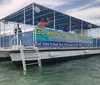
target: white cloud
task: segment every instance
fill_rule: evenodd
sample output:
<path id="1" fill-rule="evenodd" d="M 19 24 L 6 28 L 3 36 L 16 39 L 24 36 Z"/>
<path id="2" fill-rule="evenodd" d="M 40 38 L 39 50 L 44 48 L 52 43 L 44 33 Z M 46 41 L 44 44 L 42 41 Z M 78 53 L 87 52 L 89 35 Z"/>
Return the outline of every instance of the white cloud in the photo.
<path id="1" fill-rule="evenodd" d="M 0 18 L 2 18 L 20 9 L 34 2 L 39 4 L 42 5 L 52 8 L 62 5 L 66 3 L 66 4 L 70 4 L 73 3 L 74 0 L 65 0 L 67 1 L 63 0 L 4 0 L 2 4 L 0 4 Z M 68 10 L 64 13 L 66 13 L 73 16 L 81 19 L 86 20 L 93 23 L 100 25 L 100 23 L 99 19 L 95 18 L 100 16 L 100 10 L 99 12 L 100 8 L 100 7 L 94 7 L 86 9 L 88 7 L 95 4 L 95 3 L 99 3 L 100 1 L 100 0 L 96 0 L 92 2 L 91 3 L 86 5 L 82 7 L 71 9 L 72 10 Z M 61 11 L 60 9 L 59 11 Z"/>
<path id="2" fill-rule="evenodd" d="M 100 8 L 100 7 L 94 7 L 86 9 L 79 11 L 78 12 L 76 8 L 76 11 L 74 11 L 70 13 L 68 13 L 72 16 L 85 20 L 93 23 L 96 24 L 100 25 L 100 20 L 99 22 L 100 19 L 98 19 L 100 16 L 100 10 L 99 12 Z"/>
<path id="3" fill-rule="evenodd" d="M 70 9 L 72 10 L 67 10 L 65 13 L 78 18 L 81 19 L 82 19 L 89 22 L 99 25 L 100 25 L 100 18 L 99 20 L 100 16 L 100 10 L 99 12 L 100 9 L 100 5 L 99 7 L 95 7 L 92 5 L 97 5 L 95 4 L 100 3 L 100 0 L 96 0 L 94 1 L 89 4 L 84 5 L 83 7 L 76 8 Z"/>
<path id="4" fill-rule="evenodd" d="M 2 4 L 0 4 L 0 18 L 2 18 L 20 9 L 34 2 L 39 4 L 42 5 L 47 6 L 51 8 L 53 8 L 60 5 L 64 4 L 64 1 L 62 0 L 4 0 Z"/>

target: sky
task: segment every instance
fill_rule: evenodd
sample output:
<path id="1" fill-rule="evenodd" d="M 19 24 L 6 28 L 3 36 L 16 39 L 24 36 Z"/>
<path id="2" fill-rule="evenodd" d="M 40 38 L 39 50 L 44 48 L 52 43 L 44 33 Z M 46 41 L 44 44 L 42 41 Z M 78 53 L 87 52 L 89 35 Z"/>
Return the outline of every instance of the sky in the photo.
<path id="1" fill-rule="evenodd" d="M 15 12 L 20 9 L 34 2 L 41 5 L 54 9 L 57 11 L 67 14 L 80 19 L 93 23 L 100 26 L 100 0 L 0 0 L 0 19 L 14 12 Z"/>

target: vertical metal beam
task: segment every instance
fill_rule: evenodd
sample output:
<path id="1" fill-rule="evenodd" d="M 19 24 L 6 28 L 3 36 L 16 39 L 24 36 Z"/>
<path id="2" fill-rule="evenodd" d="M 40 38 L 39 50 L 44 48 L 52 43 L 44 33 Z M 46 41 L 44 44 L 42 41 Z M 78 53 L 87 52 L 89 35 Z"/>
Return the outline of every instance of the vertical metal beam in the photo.
<path id="1" fill-rule="evenodd" d="M 9 34 L 9 47 L 11 47 L 11 31 Z"/>
<path id="2" fill-rule="evenodd" d="M 32 24 L 34 27 L 34 2 L 32 5 Z"/>
<path id="3" fill-rule="evenodd" d="M 91 36 L 90 33 L 92 26 L 90 23 L 89 26 L 90 29 L 88 29 L 88 34 L 89 32 L 88 36 Z"/>
<path id="4" fill-rule="evenodd" d="M 69 18 L 69 22 L 70 32 L 72 29 L 72 23 L 71 16 L 69 16 L 70 20 Z"/>
<path id="5" fill-rule="evenodd" d="M 55 28 L 55 10 L 54 12 L 54 30 Z"/>
<path id="6" fill-rule="evenodd" d="M 26 30 L 26 26 L 25 28 L 26 20 L 25 9 L 24 7 L 24 33 Z"/>
<path id="7" fill-rule="evenodd" d="M 19 38 L 18 27 L 19 29 L 19 24 L 17 24 L 17 37 L 16 35 L 17 39 L 17 47 L 18 49 L 18 44 Z"/>
<path id="8" fill-rule="evenodd" d="M 99 28 L 97 28 L 97 37 L 99 37 Z"/>
<path id="9" fill-rule="evenodd" d="M 32 19 L 33 31 L 33 46 L 35 46 L 35 33 L 34 20 L 34 2 L 32 5 Z"/>
<path id="10" fill-rule="evenodd" d="M 96 39 L 96 47 L 98 47 L 98 36 L 99 38 L 98 34 L 99 36 L 99 31 L 97 27 L 96 31 L 97 29 L 97 33 L 95 34 L 97 34 Z"/>
<path id="11" fill-rule="evenodd" d="M 88 36 L 90 36 L 90 32 L 88 28 Z"/>
<path id="12" fill-rule="evenodd" d="M 0 49 L 1 47 L 1 20 L 0 22 Z"/>
<path id="13" fill-rule="evenodd" d="M 83 34 L 83 21 L 81 21 L 81 34 Z"/>
<path id="14" fill-rule="evenodd" d="M 14 33 L 14 44 L 15 46 L 15 41 L 16 37 L 15 32 Z M 16 27 L 14 23 L 14 31 L 15 29 Z M 12 41 L 11 44 L 13 44 Z"/>
<path id="15" fill-rule="evenodd" d="M 4 22 L 4 35 L 5 33 L 5 20 Z"/>
<path id="16" fill-rule="evenodd" d="M 97 42 L 98 44 L 98 40 L 96 36 L 96 47 L 98 47 Z"/>
<path id="17" fill-rule="evenodd" d="M 4 43 L 5 35 L 5 19 L 3 22 L 4 26 L 4 30 L 3 37 L 3 47 L 5 47 L 5 41 Z"/>

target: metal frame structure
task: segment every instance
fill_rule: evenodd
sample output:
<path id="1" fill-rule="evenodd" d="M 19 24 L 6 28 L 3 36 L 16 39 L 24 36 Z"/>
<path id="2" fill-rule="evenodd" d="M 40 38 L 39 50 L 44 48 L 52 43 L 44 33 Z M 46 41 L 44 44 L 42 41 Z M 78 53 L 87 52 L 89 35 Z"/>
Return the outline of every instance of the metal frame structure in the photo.
<path id="1" fill-rule="evenodd" d="M 2 33 L 3 31 L 4 30 L 4 34 L 6 29 L 7 30 L 5 27 L 5 24 L 9 22 L 21 23 L 24 24 L 24 28 L 23 31 L 26 32 L 27 30 L 26 25 L 32 25 L 34 31 L 35 26 L 37 26 L 38 22 L 38 19 L 41 18 L 42 18 L 43 21 L 45 21 L 45 18 L 49 18 L 51 22 L 49 23 L 51 24 L 47 25 L 47 27 L 53 29 L 66 31 L 66 29 L 69 29 L 69 31 L 80 30 L 80 34 L 84 34 L 84 30 L 89 29 L 90 29 L 89 25 L 91 25 L 91 28 L 96 28 L 100 27 L 100 26 L 84 21 L 71 16 L 67 15 L 63 13 L 61 13 L 57 11 L 51 9 L 37 4 L 35 3 L 33 3 L 29 5 L 28 6 L 21 9 L 14 13 L 9 15 L 10 16 L 5 17 L 2 19 L 0 21 L 4 21 L 4 27 L 3 27 L 4 29 L 3 30 L 1 29 L 2 27 L 1 25 L 0 29 L 0 33 Z M 34 42 L 33 43 L 33 47 L 36 43 L 36 35 L 34 35 L 33 38 Z M 17 44 L 18 46 L 18 42 L 17 40 Z M 36 34 L 34 32 L 32 33 Z"/>
<path id="2" fill-rule="evenodd" d="M 26 7 L 25 7 L 22 9 L 8 16 L 3 18 L 5 21 L 8 21 L 20 23 L 29 24 L 35 26 L 33 25 L 37 25 L 38 21 L 38 18 L 42 18 L 44 20 L 42 21 L 46 21 L 44 19 L 48 17 L 51 21 L 51 23 L 47 26 L 50 28 L 52 28 L 60 30 L 65 30 L 65 26 L 66 24 L 70 26 L 67 27 L 71 30 L 69 31 L 76 29 L 81 29 L 82 26 L 84 30 L 85 29 L 89 29 L 89 24 L 93 27 L 91 28 L 95 28 L 100 27 L 96 25 L 82 20 L 76 18 L 62 13 L 56 11 L 40 5 L 33 3 L 32 4 Z M 83 25 L 83 26 L 81 25 L 82 23 Z"/>

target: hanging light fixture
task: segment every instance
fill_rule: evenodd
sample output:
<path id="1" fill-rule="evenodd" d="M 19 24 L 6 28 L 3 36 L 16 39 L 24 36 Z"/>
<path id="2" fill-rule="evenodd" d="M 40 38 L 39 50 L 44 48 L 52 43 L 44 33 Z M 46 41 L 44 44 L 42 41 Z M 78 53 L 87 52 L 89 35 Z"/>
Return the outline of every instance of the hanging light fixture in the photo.
<path id="1" fill-rule="evenodd" d="M 36 6 L 34 8 L 35 12 L 39 13 L 40 12 L 40 8 Z"/>

